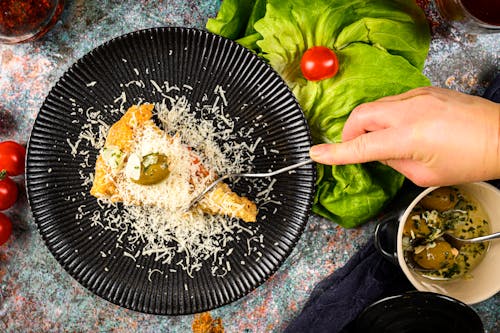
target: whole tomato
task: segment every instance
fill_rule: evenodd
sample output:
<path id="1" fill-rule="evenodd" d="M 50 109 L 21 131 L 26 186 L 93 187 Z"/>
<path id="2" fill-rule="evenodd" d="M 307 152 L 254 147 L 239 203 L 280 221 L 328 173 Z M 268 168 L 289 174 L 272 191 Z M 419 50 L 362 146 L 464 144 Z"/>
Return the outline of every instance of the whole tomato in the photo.
<path id="1" fill-rule="evenodd" d="M 324 46 L 313 46 L 306 51 L 302 56 L 300 64 L 301 70 L 305 78 L 310 81 L 317 81 L 333 77 L 337 72 L 339 67 L 339 63 L 336 55 L 334 51 Z"/>
<path id="2" fill-rule="evenodd" d="M 13 180 L 9 178 L 4 169 L 0 173 L 0 210 L 4 210 L 10 208 L 16 201 L 18 197 L 18 189 L 16 184 Z"/>
<path id="3" fill-rule="evenodd" d="M 9 238 L 12 232 L 12 225 L 11 221 L 5 214 L 1 213 L 0 214 L 0 245 L 4 244 Z"/>
<path id="4" fill-rule="evenodd" d="M 23 146 L 13 141 L 5 141 L 0 143 L 0 170 L 5 170 L 9 176 L 16 176 L 24 173 L 24 165 L 26 150 Z"/>

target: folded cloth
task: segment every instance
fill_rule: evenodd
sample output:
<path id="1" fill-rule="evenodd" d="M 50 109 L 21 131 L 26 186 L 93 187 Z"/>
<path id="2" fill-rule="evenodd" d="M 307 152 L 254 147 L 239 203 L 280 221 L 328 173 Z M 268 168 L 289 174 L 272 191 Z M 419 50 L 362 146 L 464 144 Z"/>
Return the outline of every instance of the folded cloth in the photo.
<path id="1" fill-rule="evenodd" d="M 288 333 L 298 332 L 303 333 L 311 332 L 318 333 L 335 333 L 339 332 L 346 333 L 353 332 L 353 322 L 361 312 L 365 308 L 374 302 L 385 297 L 402 293 L 414 289 L 402 272 L 400 268 L 387 260 L 376 250 L 372 239 L 366 245 L 347 262 L 344 266 L 316 285 L 302 311 L 289 325 L 284 331 Z M 500 75 L 498 75 L 482 96 L 500 104 Z M 500 180 L 493 180 L 489 182 L 500 188 Z"/>
<path id="2" fill-rule="evenodd" d="M 302 311 L 286 328 L 285 332 L 316 332 L 314 333 L 348 331 L 348 326 L 366 306 L 383 297 L 398 294 L 405 291 L 414 289 L 398 267 L 384 258 L 376 250 L 372 239 L 348 261 L 344 266 L 316 285 Z"/>
<path id="3" fill-rule="evenodd" d="M 500 74 L 496 76 L 496 77 L 489 86 L 488 86 L 483 95 L 483 97 L 495 102 L 500 103 Z"/>

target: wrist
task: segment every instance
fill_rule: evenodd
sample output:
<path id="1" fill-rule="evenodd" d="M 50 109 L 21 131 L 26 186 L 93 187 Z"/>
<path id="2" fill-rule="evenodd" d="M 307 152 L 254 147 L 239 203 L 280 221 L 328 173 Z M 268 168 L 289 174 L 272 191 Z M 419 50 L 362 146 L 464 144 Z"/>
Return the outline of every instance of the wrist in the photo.
<path id="1" fill-rule="evenodd" d="M 496 149 L 494 152 L 496 159 L 495 158 L 496 162 L 494 165 L 493 176 L 494 179 L 500 179 L 500 103 L 494 103 L 496 108 L 496 124 L 497 132 L 495 137 L 496 139 Z"/>
<path id="2" fill-rule="evenodd" d="M 492 103 L 492 110 L 493 114 L 492 119 L 492 138 L 490 142 L 491 148 L 491 153 L 489 154 L 491 158 L 491 163 L 489 167 L 487 167 L 487 179 L 500 179 L 500 103 Z"/>

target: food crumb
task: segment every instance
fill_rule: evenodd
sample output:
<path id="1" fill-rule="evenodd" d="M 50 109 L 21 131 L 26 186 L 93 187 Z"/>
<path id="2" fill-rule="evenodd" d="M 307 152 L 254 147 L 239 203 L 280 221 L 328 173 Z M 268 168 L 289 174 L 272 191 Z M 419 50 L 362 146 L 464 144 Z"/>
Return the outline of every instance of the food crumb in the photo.
<path id="1" fill-rule="evenodd" d="M 451 87 L 455 81 L 456 80 L 455 76 L 450 76 L 450 78 L 449 76 L 445 82 L 445 84 L 447 87 Z"/>
<path id="2" fill-rule="evenodd" d="M 205 312 L 194 315 L 194 319 L 192 325 L 192 329 L 193 333 L 224 333 L 224 329 L 222 323 L 222 319 L 220 318 L 213 319 L 209 312 Z"/>

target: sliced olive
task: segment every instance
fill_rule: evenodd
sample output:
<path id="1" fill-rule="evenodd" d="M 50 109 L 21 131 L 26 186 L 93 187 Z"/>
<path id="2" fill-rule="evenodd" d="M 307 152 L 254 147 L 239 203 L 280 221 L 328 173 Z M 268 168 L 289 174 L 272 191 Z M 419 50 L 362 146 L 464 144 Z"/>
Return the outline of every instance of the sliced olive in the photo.
<path id="1" fill-rule="evenodd" d="M 453 265 L 455 258 L 454 252 L 452 246 L 447 242 L 443 241 L 439 241 L 434 243 L 428 244 L 424 250 L 414 255 L 415 261 L 422 267 L 428 269 L 433 269 L 438 270 L 451 267 Z"/>
<path id="2" fill-rule="evenodd" d="M 427 195 L 421 200 L 420 204 L 425 208 L 431 210 L 436 210 L 440 212 L 452 209 L 456 204 L 458 200 L 456 191 L 450 187 L 442 187 L 433 191 Z"/>
<path id="3" fill-rule="evenodd" d="M 166 178 L 169 174 L 168 164 L 168 160 L 166 156 L 161 154 L 156 153 L 144 156 L 141 163 L 141 170 L 140 175 L 138 179 L 130 179 L 135 183 L 143 185 L 149 185 L 156 184 L 160 182 Z"/>

